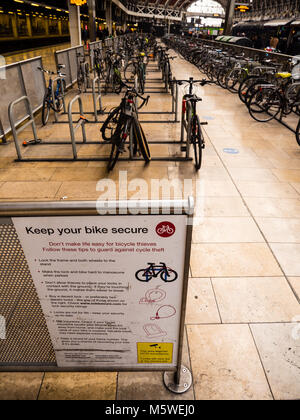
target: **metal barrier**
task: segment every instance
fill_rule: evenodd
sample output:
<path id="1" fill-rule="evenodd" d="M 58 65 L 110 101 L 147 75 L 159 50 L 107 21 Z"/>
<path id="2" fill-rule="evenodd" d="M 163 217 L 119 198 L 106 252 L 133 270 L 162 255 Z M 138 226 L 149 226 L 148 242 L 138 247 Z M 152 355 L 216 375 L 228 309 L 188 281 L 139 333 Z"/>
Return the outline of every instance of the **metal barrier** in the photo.
<path id="1" fill-rule="evenodd" d="M 55 52 L 55 58 L 57 69 L 59 64 L 65 65 L 66 79 L 66 87 L 68 88 L 72 86 L 77 80 L 78 68 L 78 63 L 77 54 L 79 53 L 83 56 L 85 56 L 84 46 L 79 46 L 67 49 L 58 51 Z"/>
<path id="2" fill-rule="evenodd" d="M 0 127 L 0 138 L 4 137 L 12 131 L 8 119 L 8 104 L 24 96 L 28 97 L 32 106 L 33 113 L 41 109 L 46 89 L 46 83 L 44 75 L 38 68 L 43 66 L 42 59 L 40 56 L 31 59 L 11 64 L 4 67 L 0 68 L 0 72 L 5 71 L 6 74 L 5 79 L 0 79 L 1 102 L 0 105 L 0 119 L 2 122 L 2 127 Z M 21 102 L 15 111 L 16 117 L 16 124 L 17 126 L 26 120 L 29 116 L 28 109 Z"/>

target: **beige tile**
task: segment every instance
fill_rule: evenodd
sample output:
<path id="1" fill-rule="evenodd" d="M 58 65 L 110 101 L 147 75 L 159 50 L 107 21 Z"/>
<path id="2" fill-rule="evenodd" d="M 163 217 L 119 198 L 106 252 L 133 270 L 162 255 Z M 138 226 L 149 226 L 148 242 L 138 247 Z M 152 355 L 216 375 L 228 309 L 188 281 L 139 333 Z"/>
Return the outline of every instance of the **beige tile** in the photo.
<path id="1" fill-rule="evenodd" d="M 275 175 L 274 175 L 270 169 L 258 169 L 245 167 L 242 167 L 238 168 L 230 168 L 228 169 L 231 175 L 235 181 L 239 181 L 266 182 L 278 182 L 278 180 Z"/>
<path id="2" fill-rule="evenodd" d="M 300 218 L 296 219 L 297 218 L 255 218 L 259 226 L 267 240 L 267 241 L 275 243 L 300 243 Z"/>
<path id="3" fill-rule="evenodd" d="M 300 277 L 289 277 L 289 280 L 294 290 L 294 291 L 298 297 L 299 301 L 300 299 Z"/>
<path id="4" fill-rule="evenodd" d="M 192 246 L 191 267 L 193 277 L 232 277 L 255 276 L 281 276 L 282 273 L 277 263 L 267 245 L 263 244 L 245 243 L 235 244 L 195 244 Z"/>
<path id="5" fill-rule="evenodd" d="M 300 194 L 300 183 L 292 183 L 292 185 L 299 194 Z"/>
<path id="6" fill-rule="evenodd" d="M 200 207 L 200 214 L 209 217 L 245 217 L 250 215 L 245 205 L 240 197 L 204 197 L 200 199 L 199 209 Z"/>
<path id="7" fill-rule="evenodd" d="M 238 197 L 239 195 L 237 190 L 234 184 L 230 181 L 219 181 L 201 180 L 201 179 L 197 181 L 197 194 L 201 197 Z"/>
<path id="8" fill-rule="evenodd" d="M 221 323 L 220 318 L 210 279 L 200 278 L 190 278 L 189 281 L 188 295 L 186 317 L 186 324 L 200 324 Z"/>
<path id="9" fill-rule="evenodd" d="M 300 363 L 299 342 L 300 324 L 293 323 L 289 324 L 261 324 L 251 325 L 251 329 L 270 385 L 275 399 L 278 400 L 286 400 L 299 399 L 300 395 Z"/>
<path id="10" fill-rule="evenodd" d="M 46 373 L 40 393 L 39 400 L 114 400 L 116 395 L 116 389 L 117 373 Z"/>
<path id="11" fill-rule="evenodd" d="M 187 326 L 188 336 L 193 374 L 196 400 L 268 400 L 272 398 L 264 372 L 248 326 L 246 325 L 195 325 L 191 326 Z"/>
<path id="12" fill-rule="evenodd" d="M 33 181 L 39 182 L 40 181 L 48 181 L 51 177 L 55 170 L 56 169 L 50 168 L 13 168 L 1 171 L 0 172 L 0 181 L 26 181 L 28 182 Z"/>
<path id="13" fill-rule="evenodd" d="M 180 394 L 175 394 L 168 390 L 164 385 L 162 372 L 156 372 L 151 371 L 147 372 L 118 372 L 118 379 L 117 400 L 190 400 L 194 400 L 194 396 L 193 385 L 186 393 Z M 184 334 L 183 351 L 183 357 L 182 364 L 191 370 L 186 334 Z"/>
<path id="14" fill-rule="evenodd" d="M 43 373 L 6 373 L 0 372 L 0 400 L 36 400 L 38 396 L 39 391 L 42 381 L 43 377 Z"/>
<path id="15" fill-rule="evenodd" d="M 239 323 L 262 322 L 289 322 L 297 311 L 300 311 L 300 307 L 289 285 L 284 277 L 246 277 L 242 278 L 216 278 L 212 279 L 214 289 L 223 324 L 224 323 Z"/>
<path id="16" fill-rule="evenodd" d="M 51 181 L 59 181 L 63 182 L 68 181 L 78 181 L 82 182 L 89 181 L 97 181 L 104 178 L 107 178 L 108 176 L 106 168 L 101 167 L 99 168 L 83 168 L 79 169 L 71 168 L 57 168 L 52 176 Z"/>
<path id="17" fill-rule="evenodd" d="M 271 248 L 275 255 L 284 272 L 288 276 L 300 276 L 300 244 L 288 244 L 270 243 Z"/>
<path id="18" fill-rule="evenodd" d="M 272 171 L 275 176 L 282 182 L 289 182 L 300 183 L 300 168 L 299 170 L 279 169 L 273 169 Z"/>
<path id="19" fill-rule="evenodd" d="M 265 158 L 251 157 L 242 157 L 239 155 L 234 155 L 229 157 L 227 156 L 223 157 L 223 161 L 228 168 L 273 168 L 273 164 L 271 163 L 269 159 Z"/>
<path id="20" fill-rule="evenodd" d="M 193 231 L 193 243 L 216 243 L 255 242 L 265 242 L 255 223 L 252 218 L 248 217 L 205 217 L 200 225 L 195 227 Z"/>
<path id="21" fill-rule="evenodd" d="M 298 159 L 289 159 L 291 158 L 285 159 L 276 159 L 270 158 L 271 163 L 273 164 L 274 168 L 279 169 L 286 169 L 290 170 L 292 169 L 299 170 L 300 168 L 300 160 Z"/>
<path id="22" fill-rule="evenodd" d="M 284 218 L 291 217 L 299 217 L 300 211 L 300 199 L 294 198 L 295 199 L 272 198 L 262 197 L 258 198 L 254 197 L 245 197 L 245 201 L 253 216 L 258 217 L 280 217 Z"/>
<path id="23" fill-rule="evenodd" d="M 22 198 L 23 200 L 30 199 L 39 198 L 41 199 L 54 198 L 61 184 L 60 182 L 6 182 L 1 186 L 0 191 L 0 199 L 6 199 L 15 198 L 17 199 Z"/>
<path id="24" fill-rule="evenodd" d="M 237 181 L 236 183 L 239 190 L 244 197 L 257 197 L 280 198 L 298 198 L 298 194 L 292 186 L 287 183 L 282 183 L 252 182 L 243 182 Z"/>
<path id="25" fill-rule="evenodd" d="M 83 182 L 73 181 L 71 182 L 63 182 L 60 187 L 56 194 L 56 199 L 60 199 L 63 197 L 68 197 L 68 199 L 80 200 L 81 199 L 92 200 L 96 200 L 102 196 L 102 192 L 96 190 L 97 186 L 97 182 L 93 181 L 94 182 Z M 1 188 L 0 191 L 1 194 Z"/>

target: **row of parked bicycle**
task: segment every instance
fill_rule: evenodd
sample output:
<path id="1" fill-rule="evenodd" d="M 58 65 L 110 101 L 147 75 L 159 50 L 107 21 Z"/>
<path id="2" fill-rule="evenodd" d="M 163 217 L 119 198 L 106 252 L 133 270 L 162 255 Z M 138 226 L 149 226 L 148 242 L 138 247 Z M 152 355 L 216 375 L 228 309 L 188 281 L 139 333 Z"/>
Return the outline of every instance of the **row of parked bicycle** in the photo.
<path id="1" fill-rule="evenodd" d="M 241 102 L 245 104 L 252 118 L 259 122 L 268 122 L 275 119 L 281 121 L 289 115 L 293 116 L 297 119 L 300 115 L 300 56 L 295 56 L 285 63 L 279 63 L 273 60 L 266 54 L 265 59 L 259 61 L 245 56 L 245 54 L 238 55 L 222 50 L 218 44 L 213 45 L 201 41 L 189 40 L 185 38 L 172 36 L 164 39 L 165 44 L 177 51 L 187 60 L 198 67 L 207 77 L 213 83 L 239 96 Z M 300 145 L 300 119 L 295 131 L 298 144 Z"/>
<path id="2" fill-rule="evenodd" d="M 125 93 L 119 106 L 110 111 L 106 120 L 100 130 L 104 141 L 112 144 L 110 156 L 108 160 L 108 169 L 112 170 L 120 157 L 126 150 L 125 144 L 128 140 L 131 156 L 142 156 L 147 163 L 152 159 L 146 137 L 138 118 L 138 111 L 148 103 L 150 96 L 145 96 L 145 88 L 148 64 L 152 61 L 157 65 L 157 70 L 161 71 L 164 90 L 167 93 L 174 88 L 170 62 L 174 58 L 169 55 L 166 48 L 158 44 L 155 38 L 146 35 L 140 36 L 133 37 L 131 36 L 123 40 L 124 45 L 116 51 L 110 49 L 94 48 L 92 59 L 93 66 L 91 70 L 85 55 L 77 52 L 77 84 L 80 93 L 87 92 L 94 72 L 94 77 L 98 77 L 104 93 L 120 94 L 124 88 Z M 51 108 L 55 113 L 62 112 L 66 91 L 65 75 L 63 72 L 66 66 L 58 64 L 58 74 L 50 72 L 42 68 L 39 69 L 49 75 L 48 87 L 43 101 L 42 116 L 43 126 L 48 123 Z M 79 123 L 84 124 L 90 122 L 81 114 Z M 29 142 L 24 142 L 24 146 L 28 146 Z"/>

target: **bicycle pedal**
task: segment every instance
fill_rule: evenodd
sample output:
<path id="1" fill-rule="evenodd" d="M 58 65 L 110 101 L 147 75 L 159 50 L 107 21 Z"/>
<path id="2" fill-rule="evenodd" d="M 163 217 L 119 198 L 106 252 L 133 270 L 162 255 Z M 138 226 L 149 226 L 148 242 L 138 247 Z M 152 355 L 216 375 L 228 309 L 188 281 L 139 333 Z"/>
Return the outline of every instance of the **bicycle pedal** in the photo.
<path id="1" fill-rule="evenodd" d="M 200 125 L 208 125 L 208 122 L 201 122 Z"/>
<path id="2" fill-rule="evenodd" d="M 181 146 L 181 152 L 186 152 L 187 151 L 187 147 L 185 146 Z"/>

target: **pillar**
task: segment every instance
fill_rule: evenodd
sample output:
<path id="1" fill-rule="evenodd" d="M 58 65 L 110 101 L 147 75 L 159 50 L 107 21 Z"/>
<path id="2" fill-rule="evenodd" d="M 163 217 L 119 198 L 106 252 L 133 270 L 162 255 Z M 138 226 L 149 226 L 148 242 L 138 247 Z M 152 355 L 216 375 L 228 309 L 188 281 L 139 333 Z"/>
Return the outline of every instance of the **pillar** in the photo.
<path id="1" fill-rule="evenodd" d="M 106 18 L 107 28 L 109 32 L 109 35 L 112 35 L 113 33 L 113 29 L 112 12 L 112 1 L 110 0 L 106 0 Z"/>
<path id="2" fill-rule="evenodd" d="M 71 46 L 74 47 L 82 44 L 81 30 L 80 11 L 80 6 L 72 5 L 69 2 L 69 18 L 70 28 Z"/>
<path id="3" fill-rule="evenodd" d="M 228 4 L 226 9 L 225 24 L 224 31 L 224 35 L 231 35 L 232 33 L 233 20 L 234 16 L 235 6 L 235 0 L 228 0 Z"/>
<path id="4" fill-rule="evenodd" d="M 30 16 L 26 16 L 26 21 L 28 32 L 28 36 L 31 37 L 32 37 L 32 28 Z"/>
<path id="5" fill-rule="evenodd" d="M 96 28 L 96 7 L 95 0 L 88 0 L 89 21 L 89 37 L 91 42 L 97 41 L 96 40 L 97 33 Z"/>
<path id="6" fill-rule="evenodd" d="M 17 17 L 15 13 L 11 18 L 13 33 L 14 38 L 18 38 L 18 30 Z"/>

